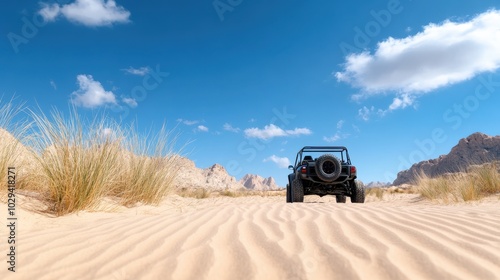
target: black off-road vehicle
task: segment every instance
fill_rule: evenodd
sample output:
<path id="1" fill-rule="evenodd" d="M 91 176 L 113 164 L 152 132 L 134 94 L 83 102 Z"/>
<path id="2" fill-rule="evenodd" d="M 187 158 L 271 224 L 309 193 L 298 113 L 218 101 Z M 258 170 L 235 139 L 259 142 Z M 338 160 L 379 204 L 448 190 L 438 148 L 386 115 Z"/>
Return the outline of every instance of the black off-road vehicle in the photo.
<path id="1" fill-rule="evenodd" d="M 364 203 L 365 197 L 365 190 L 363 186 L 356 183 L 357 173 L 356 167 L 352 165 L 347 148 L 342 146 L 305 146 L 297 154 L 294 166 L 290 165 L 289 169 L 293 170 L 293 174 L 289 174 L 287 187 L 286 198 L 286 203 L 297 202 L 303 202 L 305 195 L 317 195 L 321 196 L 330 195 L 335 195 L 337 203 L 345 203 L 348 195 L 353 203 Z"/>

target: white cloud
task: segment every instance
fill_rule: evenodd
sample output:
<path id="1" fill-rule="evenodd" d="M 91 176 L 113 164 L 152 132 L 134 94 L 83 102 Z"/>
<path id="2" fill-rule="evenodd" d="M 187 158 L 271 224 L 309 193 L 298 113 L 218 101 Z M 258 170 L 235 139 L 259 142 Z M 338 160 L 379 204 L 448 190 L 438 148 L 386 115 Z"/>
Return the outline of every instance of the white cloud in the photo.
<path id="1" fill-rule="evenodd" d="M 75 105 L 90 108 L 92 108 L 108 104 L 117 104 L 115 96 L 113 92 L 104 90 L 104 89 L 100 82 L 94 80 L 91 75 L 78 75 L 77 80 L 80 88 L 72 93 L 72 101 Z"/>
<path id="2" fill-rule="evenodd" d="M 198 127 L 197 125 L 197 131 L 206 132 L 210 131 L 209 130 L 208 127 L 207 127 L 203 125 L 199 125 Z"/>
<path id="3" fill-rule="evenodd" d="M 128 67 L 130 68 L 123 69 L 121 69 L 127 73 L 134 75 L 143 76 L 147 75 L 150 71 L 151 69 L 148 67 L 142 67 L 138 68 Z"/>
<path id="4" fill-rule="evenodd" d="M 232 132 L 237 133 L 240 131 L 240 128 L 236 128 L 231 125 L 232 124 L 226 123 L 223 126 L 223 128 L 224 130 Z"/>
<path id="5" fill-rule="evenodd" d="M 195 120 L 187 120 L 179 118 L 178 120 L 177 118 L 177 122 L 180 122 L 184 124 L 189 126 L 194 125 L 199 123 L 201 121 Z"/>
<path id="6" fill-rule="evenodd" d="M 50 84 L 55 90 L 57 90 L 57 86 L 55 82 L 52 80 L 51 79 Z"/>
<path id="7" fill-rule="evenodd" d="M 392 103 L 389 107 L 389 110 L 394 110 L 407 107 L 408 106 L 412 105 L 414 101 L 414 97 L 411 96 L 407 94 L 404 94 L 399 97 L 394 98 Z"/>
<path id="8" fill-rule="evenodd" d="M 337 129 L 340 129 L 344 126 L 342 125 L 346 122 L 343 120 L 341 120 L 337 122 Z"/>
<path id="9" fill-rule="evenodd" d="M 129 22 L 130 12 L 123 7 L 116 4 L 116 0 L 76 0 L 74 3 L 60 5 L 58 4 L 53 4 L 41 3 L 42 8 L 39 10 L 39 14 L 47 21 L 54 21 L 61 16 L 72 22 L 73 22 L 93 27 L 100 26 L 108 26 L 114 23 L 125 23 Z"/>
<path id="10" fill-rule="evenodd" d="M 358 116 L 362 119 L 366 121 L 368 121 L 371 117 L 373 115 L 384 116 L 387 112 L 388 110 L 377 109 L 373 106 L 369 107 L 365 106 L 364 107 L 358 110 Z M 394 100 L 393 103 L 395 103 Z M 395 102 L 398 103 L 400 102 Z"/>
<path id="11" fill-rule="evenodd" d="M 127 104 L 131 107 L 133 108 L 138 106 L 138 105 L 137 101 L 133 98 L 122 98 L 122 101 Z"/>
<path id="12" fill-rule="evenodd" d="M 245 136 L 252 138 L 259 138 L 265 140 L 276 137 L 292 136 L 301 135 L 308 135 L 312 133 L 308 128 L 296 128 L 292 130 L 285 130 L 273 124 L 265 125 L 264 129 L 254 128 L 249 128 L 244 130 Z"/>
<path id="13" fill-rule="evenodd" d="M 354 99 L 367 97 L 371 95 L 383 94 L 389 91 L 394 91 L 397 96 L 390 106 L 389 111 L 413 105 L 416 95 L 426 93 L 439 88 L 464 81 L 484 72 L 494 71 L 500 68 L 500 10 L 489 10 L 465 22 L 453 22 L 448 20 L 438 24 L 431 24 L 424 26 L 423 31 L 415 35 L 400 39 L 389 38 L 379 43 L 374 53 L 364 52 L 347 56 L 343 71 L 335 73 L 337 80 L 362 89 L 362 93 L 353 96 Z"/>
<path id="14" fill-rule="evenodd" d="M 337 133 L 333 136 L 329 137 L 324 136 L 326 137 L 323 137 L 323 140 L 327 142 L 335 142 L 341 139 L 341 137 L 339 133 Z"/>
<path id="15" fill-rule="evenodd" d="M 268 162 L 270 161 L 276 163 L 278 167 L 283 168 L 288 168 L 288 167 L 290 164 L 290 160 L 286 157 L 279 157 L 275 155 L 273 155 L 269 157 L 264 159 L 263 162 Z"/>

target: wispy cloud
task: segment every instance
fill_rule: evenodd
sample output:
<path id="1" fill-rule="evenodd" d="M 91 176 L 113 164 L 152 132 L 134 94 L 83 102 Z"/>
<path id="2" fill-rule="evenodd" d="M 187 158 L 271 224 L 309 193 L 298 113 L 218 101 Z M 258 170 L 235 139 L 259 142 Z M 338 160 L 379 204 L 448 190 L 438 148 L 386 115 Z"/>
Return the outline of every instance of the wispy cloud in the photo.
<path id="1" fill-rule="evenodd" d="M 194 125 L 200 123 L 200 121 L 198 120 L 188 120 L 179 118 L 178 120 L 177 118 L 177 122 L 179 122 L 189 126 Z"/>
<path id="2" fill-rule="evenodd" d="M 373 106 L 369 107 L 365 106 L 364 107 L 358 110 L 358 116 L 365 121 L 367 121 L 371 119 L 371 117 L 375 115 L 380 117 L 385 115 L 387 111 L 385 111 L 381 109 L 377 109 Z"/>
<path id="3" fill-rule="evenodd" d="M 140 76 L 144 76 L 148 74 L 151 70 L 149 67 L 141 67 L 137 68 L 129 67 L 130 68 L 122 69 L 122 70 L 129 74 Z"/>
<path id="4" fill-rule="evenodd" d="M 75 105 L 89 108 L 93 108 L 104 105 L 109 104 L 117 104 L 116 98 L 113 92 L 105 90 L 100 82 L 94 80 L 91 75 L 78 75 L 77 80 L 79 87 L 76 91 L 73 92 L 71 100 Z"/>
<path id="5" fill-rule="evenodd" d="M 379 43 L 373 54 L 367 51 L 347 56 L 342 71 L 334 73 L 338 81 L 348 83 L 363 91 L 352 98 L 357 99 L 393 92 L 396 96 L 387 110 L 394 110 L 412 106 L 416 100 L 416 96 L 426 93 L 445 86 L 461 82 L 470 79 L 483 72 L 494 71 L 500 68 L 500 14 L 500 10 L 490 10 L 463 22 L 454 22 L 447 20 L 441 23 L 424 26 L 423 31 L 415 35 L 400 39 L 389 38 Z M 362 113 L 366 115 L 366 106 Z"/>
<path id="6" fill-rule="evenodd" d="M 288 167 L 290 164 L 290 160 L 286 157 L 279 157 L 275 155 L 273 155 L 269 157 L 264 159 L 263 162 L 272 162 L 276 163 L 277 166 L 281 168 L 288 168 Z"/>
<path id="7" fill-rule="evenodd" d="M 122 98 L 122 101 L 127 104 L 132 108 L 137 107 L 138 105 L 137 101 L 133 98 Z"/>
<path id="8" fill-rule="evenodd" d="M 338 121 L 336 127 L 337 125 L 337 129 L 342 129 L 343 126 L 345 122 L 344 120 L 340 120 Z"/>
<path id="9" fill-rule="evenodd" d="M 259 138 L 265 140 L 276 137 L 294 136 L 301 135 L 308 135 L 312 133 L 310 129 L 306 128 L 296 128 L 292 130 L 285 130 L 273 124 L 269 124 L 271 125 L 266 125 L 263 129 L 257 128 L 249 128 L 244 130 L 245 136 L 252 138 Z"/>
<path id="10" fill-rule="evenodd" d="M 57 90 L 57 86 L 55 82 L 52 80 L 50 80 L 50 85 L 56 90 Z"/>
<path id="11" fill-rule="evenodd" d="M 64 17 L 69 21 L 91 27 L 104 26 L 108 26 L 117 23 L 125 23 L 129 22 L 130 12 L 123 7 L 116 4 L 115 0 L 76 0 L 75 2 L 61 5 L 57 3 L 50 4 L 42 2 L 41 4 L 41 8 L 38 12 L 47 22 L 54 21 L 60 17 Z"/>
<path id="12" fill-rule="evenodd" d="M 240 128 L 236 128 L 231 125 L 232 124 L 226 123 L 223 126 L 223 128 L 224 130 L 232 132 L 237 133 L 240 131 Z"/>

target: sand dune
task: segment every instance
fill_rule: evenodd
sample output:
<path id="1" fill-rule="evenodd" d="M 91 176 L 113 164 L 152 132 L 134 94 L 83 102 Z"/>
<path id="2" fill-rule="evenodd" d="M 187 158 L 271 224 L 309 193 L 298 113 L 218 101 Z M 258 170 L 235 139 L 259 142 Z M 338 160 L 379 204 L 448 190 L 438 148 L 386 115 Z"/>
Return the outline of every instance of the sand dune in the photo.
<path id="1" fill-rule="evenodd" d="M 5 261 L 0 272 L 0 279 L 500 279 L 500 202 L 497 198 L 481 203 L 446 205 L 436 205 L 420 201 L 411 195 L 393 197 L 383 201 L 369 201 L 364 204 L 336 204 L 331 199 L 308 197 L 304 204 L 284 204 L 284 197 L 213 198 L 200 200 L 171 196 L 158 207 L 119 208 L 106 212 L 87 212 L 56 218 L 51 218 L 21 209 L 19 216 L 17 273 L 8 272 Z M 1 236 L 5 243 L 6 230 L 2 229 Z M 4 245 L 1 254 L 6 255 Z M 7 209 L 4 203 L 0 209 Z"/>

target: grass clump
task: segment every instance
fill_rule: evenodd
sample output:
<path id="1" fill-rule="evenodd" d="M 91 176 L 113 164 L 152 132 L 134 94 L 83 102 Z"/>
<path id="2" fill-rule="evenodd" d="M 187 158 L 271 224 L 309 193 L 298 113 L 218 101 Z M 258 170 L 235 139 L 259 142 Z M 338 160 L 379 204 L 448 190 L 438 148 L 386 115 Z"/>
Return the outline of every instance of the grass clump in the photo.
<path id="1" fill-rule="evenodd" d="M 378 187 L 375 187 L 371 188 L 367 188 L 366 191 L 366 196 L 371 195 L 372 195 L 378 198 L 379 199 L 383 199 L 385 191 L 382 188 Z"/>
<path id="2" fill-rule="evenodd" d="M 16 107 L 13 103 L 13 99 L 8 102 L 0 105 L 0 171 L 0 186 L 3 193 L 7 188 L 8 167 L 12 167 L 16 168 L 16 188 L 22 188 L 26 170 L 21 170 L 21 174 L 18 173 L 20 165 L 27 164 L 27 159 L 22 158 L 23 150 L 24 146 L 21 142 L 27 139 L 27 132 L 31 124 L 31 123 L 25 120 L 15 121 L 16 118 L 22 110 L 22 105 Z M 0 103 L 1 104 L 3 100 L 1 98 Z"/>
<path id="3" fill-rule="evenodd" d="M 97 117 L 89 121 L 80 119 L 74 108 L 66 118 L 61 112 L 55 111 L 49 116 L 32 112 L 35 126 L 33 141 L 35 157 L 41 168 L 41 179 L 34 182 L 44 194 L 49 205 L 49 211 L 59 215 L 92 208 L 98 204 L 100 198 L 107 196 L 117 197 L 122 204 L 128 206 L 138 203 L 157 204 L 170 189 L 177 171 L 175 161 L 178 156 L 172 150 L 172 144 L 169 140 L 170 133 L 163 127 L 159 133 L 150 137 L 141 135 L 132 127 L 124 129 L 117 123 L 108 119 L 104 116 Z"/>
<path id="4" fill-rule="evenodd" d="M 116 195 L 121 198 L 124 205 L 131 205 L 138 202 L 149 204 L 157 204 L 169 191 L 173 183 L 175 176 L 179 170 L 179 166 L 175 163 L 180 157 L 172 151 L 174 141 L 170 142 L 171 134 L 167 131 L 164 125 L 158 134 L 142 136 L 132 128 L 128 129 L 128 134 L 124 141 L 124 149 L 121 161 L 120 179 L 113 190 Z"/>
<path id="5" fill-rule="evenodd" d="M 98 199 L 105 195 L 114 185 L 118 178 L 119 170 L 120 145 L 105 133 L 111 128 L 103 119 L 95 119 L 89 123 L 83 123 L 74 109 L 66 119 L 60 111 L 53 112 L 50 117 L 44 114 L 31 113 L 36 126 L 34 146 L 37 151 L 35 157 L 42 169 L 42 180 L 38 182 L 41 190 L 45 190 L 47 194 L 47 199 L 51 206 L 49 210 L 60 216 L 61 215 L 90 208 L 96 205 Z M 116 131 L 119 126 L 111 124 Z"/>
<path id="6" fill-rule="evenodd" d="M 449 174 L 435 178 L 431 178 L 424 174 L 419 175 L 415 184 L 416 190 L 424 198 L 432 200 L 442 200 L 446 202 L 452 200 L 457 202 L 462 201 L 471 201 L 478 200 L 484 197 L 500 193 L 500 173 L 498 172 L 497 163 L 489 163 L 470 168 L 467 172 Z"/>
<path id="7" fill-rule="evenodd" d="M 204 188 L 187 188 L 183 187 L 176 191 L 176 195 L 177 194 L 182 197 L 189 197 L 199 199 L 203 199 L 208 198 L 211 196 L 211 192 L 208 190 Z"/>

